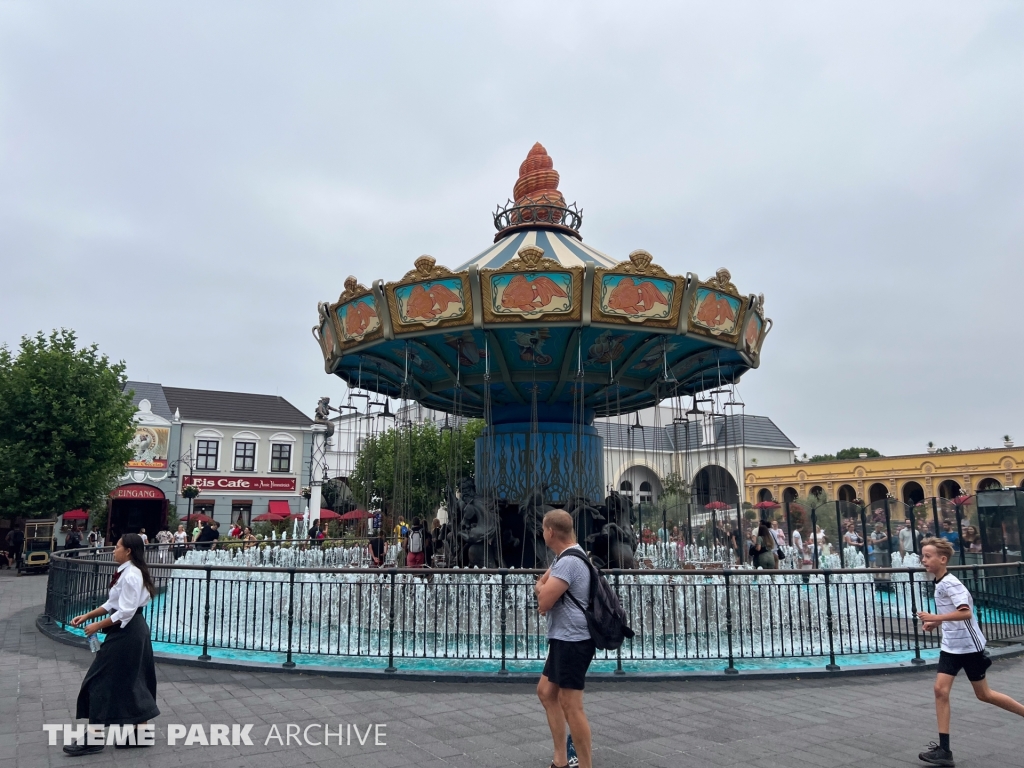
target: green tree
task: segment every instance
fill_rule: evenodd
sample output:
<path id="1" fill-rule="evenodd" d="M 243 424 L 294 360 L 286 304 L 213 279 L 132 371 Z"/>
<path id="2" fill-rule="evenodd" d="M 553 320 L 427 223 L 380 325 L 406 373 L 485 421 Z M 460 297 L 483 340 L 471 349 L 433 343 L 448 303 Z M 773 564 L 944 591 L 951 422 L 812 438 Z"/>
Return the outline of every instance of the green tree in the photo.
<path id="1" fill-rule="evenodd" d="M 372 508 L 380 505 L 385 513 L 404 515 L 407 520 L 413 516 L 432 518 L 438 506 L 444 499 L 444 492 L 449 480 L 473 476 L 475 472 L 475 440 L 482 432 L 484 424 L 479 420 L 470 420 L 459 430 L 440 429 L 433 423 L 399 426 L 367 439 L 359 453 L 349 484 L 357 502 Z"/>
<path id="2" fill-rule="evenodd" d="M 132 396 L 122 391 L 126 382 L 124 362 L 113 364 L 93 346 L 78 349 L 74 332 L 63 330 L 23 338 L 16 356 L 6 345 L 0 347 L 0 515 L 32 517 L 57 515 L 74 508 L 100 509 L 133 454 L 129 446 L 134 433 Z"/>
<path id="3" fill-rule="evenodd" d="M 854 459 L 859 458 L 861 453 L 865 453 L 868 458 L 878 457 L 883 456 L 875 448 L 852 447 L 840 450 L 835 454 L 816 454 L 807 459 L 808 462 L 818 462 Z"/>

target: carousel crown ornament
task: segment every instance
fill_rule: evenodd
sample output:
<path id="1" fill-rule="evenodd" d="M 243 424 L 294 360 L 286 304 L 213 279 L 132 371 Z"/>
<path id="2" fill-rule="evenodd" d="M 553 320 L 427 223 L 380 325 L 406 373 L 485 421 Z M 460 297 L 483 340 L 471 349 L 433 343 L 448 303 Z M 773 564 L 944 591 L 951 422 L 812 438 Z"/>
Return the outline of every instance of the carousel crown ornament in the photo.
<path id="1" fill-rule="evenodd" d="M 319 321 L 312 331 L 321 348 L 326 372 L 343 378 L 351 387 L 416 402 L 428 408 L 462 417 L 484 417 L 488 425 L 477 444 L 476 493 L 516 502 L 543 485 L 550 500 L 599 499 L 605 497 L 601 439 L 593 425 L 594 418 L 633 413 L 673 396 L 692 395 L 733 382 L 760 363 L 760 350 L 772 323 L 765 317 L 763 295 L 741 294 L 724 267 L 705 280 L 693 272 L 677 273 L 659 264 L 646 250 L 634 250 L 624 259 L 613 258 L 585 243 L 580 234 L 582 211 L 559 191 L 560 176 L 545 148 L 539 143 L 530 148 L 513 188 L 513 198 L 494 213 L 495 241 L 476 256 L 450 269 L 431 256 L 419 256 L 405 275 L 390 283 L 378 278 L 367 285 L 350 275 L 337 302 L 319 304 Z M 679 264 L 684 254 L 672 253 L 667 262 Z"/>

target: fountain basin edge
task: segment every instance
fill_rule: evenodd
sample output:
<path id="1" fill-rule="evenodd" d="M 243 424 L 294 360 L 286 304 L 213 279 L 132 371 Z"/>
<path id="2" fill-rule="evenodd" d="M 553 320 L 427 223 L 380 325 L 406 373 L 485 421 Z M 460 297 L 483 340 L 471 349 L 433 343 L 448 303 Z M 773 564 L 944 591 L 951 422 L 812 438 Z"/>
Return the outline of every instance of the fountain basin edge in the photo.
<path id="1" fill-rule="evenodd" d="M 156 662 L 172 665 L 257 673 L 276 673 L 360 679 L 391 679 L 422 682 L 535 684 L 541 670 L 497 672 L 423 670 L 398 668 L 396 672 L 386 672 L 383 667 L 373 668 L 346 667 L 299 663 L 289 669 L 278 664 L 216 657 L 204 662 L 196 656 L 153 651 Z M 738 665 L 736 674 L 724 674 L 725 666 L 717 670 L 681 670 L 677 672 L 590 672 L 586 680 L 593 682 L 682 682 L 716 680 L 781 680 L 853 677 L 923 671 L 933 673 L 937 665 L 937 654 L 918 665 L 912 664 L 909 653 L 906 661 L 897 663 L 861 663 L 845 666 L 833 671 L 826 670 L 827 657 L 821 658 L 822 665 L 818 667 L 793 667 L 773 669 L 744 669 Z M 41 613 L 36 620 L 36 628 L 48 638 L 66 645 L 88 648 L 84 636 L 70 632 Z M 1015 642 L 1000 647 L 990 646 L 988 650 L 993 662 L 1024 655 L 1024 644 Z M 409 660 L 396 659 L 396 665 Z"/>

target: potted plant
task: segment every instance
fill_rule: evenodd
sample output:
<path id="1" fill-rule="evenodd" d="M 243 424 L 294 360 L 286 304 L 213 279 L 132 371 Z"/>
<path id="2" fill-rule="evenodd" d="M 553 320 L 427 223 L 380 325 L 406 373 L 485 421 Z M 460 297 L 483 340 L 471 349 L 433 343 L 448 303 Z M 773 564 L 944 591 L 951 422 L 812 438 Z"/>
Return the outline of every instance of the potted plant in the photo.
<path id="1" fill-rule="evenodd" d="M 1011 448 L 1015 445 L 1010 435 L 1007 434 L 1003 436 L 1004 446 L 1007 448 Z"/>
<path id="2" fill-rule="evenodd" d="M 197 497 L 200 493 L 200 489 L 196 485 L 192 484 L 188 484 L 183 486 L 181 492 L 183 497 L 187 499 L 193 499 Z"/>
<path id="3" fill-rule="evenodd" d="M 304 486 L 301 490 L 300 495 L 307 500 L 311 498 L 311 490 L 310 486 Z"/>

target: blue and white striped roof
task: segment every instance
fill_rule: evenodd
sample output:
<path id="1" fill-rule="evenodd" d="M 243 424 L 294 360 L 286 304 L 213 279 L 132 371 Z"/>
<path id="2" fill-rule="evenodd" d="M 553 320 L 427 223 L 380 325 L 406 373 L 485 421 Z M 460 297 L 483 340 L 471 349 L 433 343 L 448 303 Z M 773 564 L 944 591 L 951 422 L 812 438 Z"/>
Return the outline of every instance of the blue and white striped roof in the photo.
<path id="1" fill-rule="evenodd" d="M 471 265 L 475 265 L 479 268 L 499 268 L 516 256 L 519 249 L 527 245 L 533 245 L 543 249 L 547 258 L 551 258 L 568 267 L 580 267 L 589 263 L 599 267 L 610 268 L 616 266 L 618 261 L 567 234 L 555 231 L 535 230 L 528 230 L 514 233 L 502 239 L 475 257 L 457 267 L 455 271 L 465 271 Z"/>

